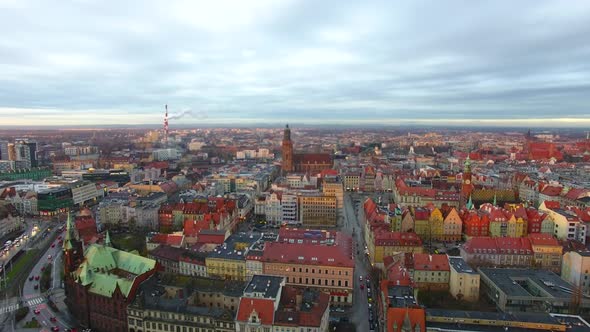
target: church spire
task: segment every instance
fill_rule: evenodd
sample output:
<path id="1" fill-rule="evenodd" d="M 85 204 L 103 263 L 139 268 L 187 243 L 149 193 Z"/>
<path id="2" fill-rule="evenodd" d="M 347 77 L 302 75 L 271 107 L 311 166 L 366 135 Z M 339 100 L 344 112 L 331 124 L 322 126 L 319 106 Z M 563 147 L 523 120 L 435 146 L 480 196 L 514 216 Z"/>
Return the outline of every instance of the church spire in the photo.
<path id="1" fill-rule="evenodd" d="M 112 247 L 112 243 L 110 237 L 109 231 L 107 230 L 105 238 L 105 243 L 104 241 L 105 246 Z"/>
<path id="2" fill-rule="evenodd" d="M 473 208 L 473 204 L 471 195 L 470 194 L 468 202 L 466 203 L 466 207 L 468 210 L 472 210 Z"/>
<path id="3" fill-rule="evenodd" d="M 71 213 L 68 212 L 68 215 L 66 223 L 66 231 L 65 238 L 63 244 L 63 249 L 65 250 L 69 250 L 73 248 L 73 243 L 72 245 L 73 237 L 73 230 L 71 217 Z"/>

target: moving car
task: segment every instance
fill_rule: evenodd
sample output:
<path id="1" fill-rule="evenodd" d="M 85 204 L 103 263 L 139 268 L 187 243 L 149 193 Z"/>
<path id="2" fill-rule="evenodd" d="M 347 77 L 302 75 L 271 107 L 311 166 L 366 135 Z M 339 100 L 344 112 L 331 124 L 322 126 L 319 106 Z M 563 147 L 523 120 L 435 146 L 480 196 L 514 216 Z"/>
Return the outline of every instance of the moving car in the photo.
<path id="1" fill-rule="evenodd" d="M 360 284 L 360 289 L 363 290 L 364 289 L 364 285 L 362 284 Z"/>
<path id="2" fill-rule="evenodd" d="M 54 326 L 51 328 L 52 329 L 50 330 L 55 332 L 60 330 L 58 326 Z"/>
<path id="3" fill-rule="evenodd" d="M 35 309 L 34 312 L 34 314 L 38 315 L 39 313 L 40 315 L 40 310 L 39 309 Z"/>
<path id="4" fill-rule="evenodd" d="M 35 286 L 34 284 L 34 288 L 36 291 L 39 287 L 39 286 L 37 283 Z"/>
<path id="5" fill-rule="evenodd" d="M 56 322 L 57 320 L 55 316 L 51 316 L 53 317 L 50 317 L 50 321 L 52 322 Z"/>
<path id="6" fill-rule="evenodd" d="M 52 243 L 51 248 L 54 248 L 56 244 L 54 243 Z"/>
<path id="7" fill-rule="evenodd" d="M 40 276 L 35 276 L 34 280 L 35 279 L 37 282 L 40 278 Z"/>
<path id="8" fill-rule="evenodd" d="M 32 276 L 31 276 L 29 277 L 29 281 L 31 281 L 35 278 Z"/>

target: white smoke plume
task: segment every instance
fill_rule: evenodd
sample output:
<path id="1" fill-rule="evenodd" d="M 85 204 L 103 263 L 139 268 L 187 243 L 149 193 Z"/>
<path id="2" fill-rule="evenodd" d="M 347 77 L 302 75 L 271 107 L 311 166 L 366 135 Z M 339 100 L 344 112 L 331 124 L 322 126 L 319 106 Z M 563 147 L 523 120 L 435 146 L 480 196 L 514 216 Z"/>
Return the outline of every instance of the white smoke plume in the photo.
<path id="1" fill-rule="evenodd" d="M 179 119 L 186 116 L 202 118 L 207 118 L 208 116 L 206 112 L 204 111 L 200 111 L 196 112 L 190 109 L 185 109 L 178 113 L 169 115 L 168 119 L 170 120 L 175 119 Z"/>

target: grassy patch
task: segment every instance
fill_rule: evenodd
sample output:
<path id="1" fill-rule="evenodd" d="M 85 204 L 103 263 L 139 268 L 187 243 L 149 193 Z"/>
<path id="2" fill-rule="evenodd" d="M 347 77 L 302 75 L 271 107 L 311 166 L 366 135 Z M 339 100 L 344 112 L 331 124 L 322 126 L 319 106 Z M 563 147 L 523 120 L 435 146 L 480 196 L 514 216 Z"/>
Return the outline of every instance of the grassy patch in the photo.
<path id="1" fill-rule="evenodd" d="M 28 251 L 23 255 L 17 259 L 17 261 L 12 263 L 12 268 L 6 273 L 7 283 L 11 282 L 14 277 L 19 275 L 23 270 L 31 264 L 38 254 L 38 249 L 33 249 Z"/>
<path id="2" fill-rule="evenodd" d="M 49 289 L 51 288 L 52 276 L 52 263 L 48 263 L 43 271 L 40 280 L 40 288 L 41 292 L 45 292 Z"/>
<path id="3" fill-rule="evenodd" d="M 431 291 L 424 290 L 422 291 L 418 291 L 418 302 L 419 304 L 429 308 L 434 308 L 454 310 L 477 311 L 496 311 L 495 307 L 481 298 L 479 302 L 473 303 L 458 300 L 452 296 L 448 291 Z"/>
<path id="4" fill-rule="evenodd" d="M 111 240 L 114 247 L 118 249 L 130 252 L 136 250 L 143 256 L 147 256 L 147 250 L 145 240 L 145 236 L 142 234 L 137 234 L 122 233 L 118 234 L 111 234 Z"/>
<path id="5" fill-rule="evenodd" d="M 40 328 L 41 326 L 37 320 L 37 319 L 33 317 L 31 320 L 32 321 L 27 322 L 24 326 L 24 328 Z"/>
<path id="6" fill-rule="evenodd" d="M 30 310 L 30 308 L 28 307 L 22 307 L 18 309 L 15 314 L 15 319 L 17 322 L 20 321 L 25 318 L 28 314 Z"/>

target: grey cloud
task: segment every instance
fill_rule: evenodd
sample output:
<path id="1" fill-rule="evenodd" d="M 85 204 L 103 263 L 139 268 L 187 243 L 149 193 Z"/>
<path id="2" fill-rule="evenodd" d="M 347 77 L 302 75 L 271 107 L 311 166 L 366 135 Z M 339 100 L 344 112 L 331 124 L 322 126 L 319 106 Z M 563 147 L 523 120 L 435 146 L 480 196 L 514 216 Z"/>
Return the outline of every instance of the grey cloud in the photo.
<path id="1" fill-rule="evenodd" d="M 587 2 L 531 1 L 514 2 L 428 1 L 395 2 L 287 1 L 264 6 L 253 3 L 224 13 L 222 8 L 211 4 L 130 2 L 86 2 L 44 4 L 23 0 L 16 9 L 0 8 L 0 30 L 15 32 L 5 34 L 0 43 L 0 116 L 3 108 L 55 109 L 65 112 L 84 112 L 88 110 L 127 110 L 130 121 L 139 121 L 133 114 L 150 114 L 161 118 L 161 105 L 168 103 L 180 109 L 187 108 L 205 110 L 210 118 L 287 120 L 324 119 L 366 119 L 378 122 L 384 118 L 426 119 L 431 118 L 480 119 L 572 116 L 586 119 L 589 113 L 590 49 L 586 40 L 590 32 L 590 6 Z"/>

